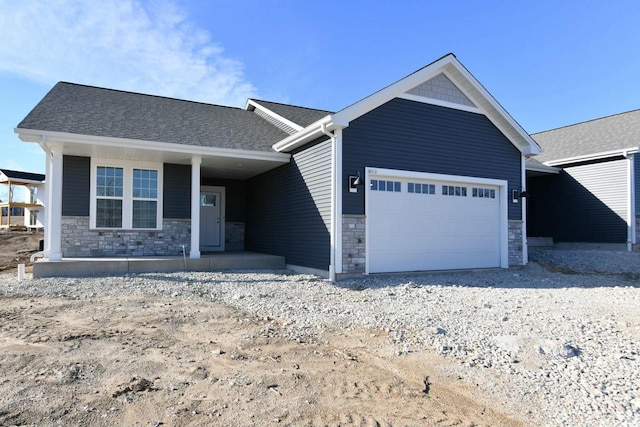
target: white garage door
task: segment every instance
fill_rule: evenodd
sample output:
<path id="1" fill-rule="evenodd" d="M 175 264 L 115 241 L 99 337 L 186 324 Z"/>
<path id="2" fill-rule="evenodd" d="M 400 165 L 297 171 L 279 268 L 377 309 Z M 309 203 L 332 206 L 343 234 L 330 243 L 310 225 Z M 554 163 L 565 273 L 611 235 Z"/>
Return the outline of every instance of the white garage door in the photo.
<path id="1" fill-rule="evenodd" d="M 403 176 L 369 174 L 366 193 L 367 201 L 368 267 L 369 273 L 501 267 L 501 239 L 506 238 L 501 231 L 501 211 L 500 186 L 487 184 L 487 180 L 473 182 L 473 178 L 456 177 L 445 180 L 433 179 L 443 175 L 427 174 L 431 179 L 425 179 L 426 174 L 417 174 L 420 178 Z"/>

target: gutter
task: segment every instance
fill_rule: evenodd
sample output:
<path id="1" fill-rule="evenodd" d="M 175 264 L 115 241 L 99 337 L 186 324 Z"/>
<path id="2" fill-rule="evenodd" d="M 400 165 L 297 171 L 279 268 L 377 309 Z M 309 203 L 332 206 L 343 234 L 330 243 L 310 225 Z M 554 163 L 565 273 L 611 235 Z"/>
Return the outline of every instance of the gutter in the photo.
<path id="1" fill-rule="evenodd" d="M 292 150 L 323 135 L 323 134 L 328 136 L 326 132 L 344 128 L 348 126 L 349 122 L 342 122 L 336 119 L 336 114 L 332 115 L 329 115 L 315 122 L 298 132 L 272 145 L 272 148 L 279 153 L 291 151 Z"/>
<path id="2" fill-rule="evenodd" d="M 23 142 L 37 142 L 45 152 L 49 151 L 46 147 L 48 143 L 54 142 L 61 143 L 74 143 L 82 145 L 100 145 L 128 149 L 134 149 L 171 152 L 194 155 L 224 157 L 235 158 L 272 161 L 286 163 L 291 159 L 289 154 L 238 149 L 222 148 L 141 140 L 125 138 L 105 137 L 59 132 L 15 128 L 14 131 Z"/>
<path id="3" fill-rule="evenodd" d="M 541 162 L 545 165 L 550 166 L 558 166 L 570 163 L 574 163 L 586 161 L 605 159 L 605 158 L 619 156 L 625 157 L 631 154 L 636 154 L 640 152 L 640 147 L 631 147 L 629 148 L 621 149 L 591 154 L 580 156 L 565 158 L 543 162 Z"/>
<path id="4" fill-rule="evenodd" d="M 336 135 L 328 131 L 325 123 L 320 123 L 320 132 L 330 138 L 331 142 L 331 150 L 332 154 L 331 159 L 331 212 L 330 255 L 329 278 L 332 282 L 336 281 L 336 261 L 337 223 L 337 187 L 338 183 L 337 174 L 338 170 L 337 159 L 337 153 L 338 149 Z"/>

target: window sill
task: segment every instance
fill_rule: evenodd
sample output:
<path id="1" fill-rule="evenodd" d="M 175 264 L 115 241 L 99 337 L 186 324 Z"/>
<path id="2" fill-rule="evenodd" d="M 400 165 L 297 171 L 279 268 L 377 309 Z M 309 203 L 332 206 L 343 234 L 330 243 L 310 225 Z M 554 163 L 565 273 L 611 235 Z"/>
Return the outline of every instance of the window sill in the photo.
<path id="1" fill-rule="evenodd" d="M 150 229 L 152 228 L 150 228 L 89 228 L 90 231 L 101 232 L 115 231 L 122 232 L 160 232 L 164 230 L 160 228 Z"/>

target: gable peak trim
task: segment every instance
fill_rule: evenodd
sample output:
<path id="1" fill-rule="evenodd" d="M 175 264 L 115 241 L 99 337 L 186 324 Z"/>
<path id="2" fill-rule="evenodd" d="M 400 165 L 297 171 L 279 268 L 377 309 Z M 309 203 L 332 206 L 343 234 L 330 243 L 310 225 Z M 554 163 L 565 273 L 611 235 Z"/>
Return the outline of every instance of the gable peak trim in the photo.
<path id="1" fill-rule="evenodd" d="M 258 110 L 271 117 L 286 126 L 292 129 L 297 132 L 303 129 L 303 127 L 296 123 L 274 112 L 268 108 L 258 102 L 260 100 L 248 99 L 244 109 L 251 111 Z"/>

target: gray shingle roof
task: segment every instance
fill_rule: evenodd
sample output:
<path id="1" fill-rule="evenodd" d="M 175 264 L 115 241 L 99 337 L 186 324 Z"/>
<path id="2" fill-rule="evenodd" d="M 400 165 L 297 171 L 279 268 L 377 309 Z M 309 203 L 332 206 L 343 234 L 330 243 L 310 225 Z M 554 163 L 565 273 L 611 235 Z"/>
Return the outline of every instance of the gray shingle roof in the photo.
<path id="1" fill-rule="evenodd" d="M 535 157 L 539 161 L 544 162 L 593 154 L 640 146 L 640 109 L 605 117 L 531 135 L 545 150 Z"/>
<path id="2" fill-rule="evenodd" d="M 243 109 L 115 90 L 62 82 L 58 82 L 18 126 L 17 128 L 108 137 L 124 138 L 200 146 L 263 151 L 273 151 L 271 145 L 289 135 L 272 125 L 254 113 Z"/>
<path id="3" fill-rule="evenodd" d="M 19 171 L 11 170 L 2 168 L 0 171 L 8 178 L 14 180 L 20 180 L 39 181 L 44 182 L 45 178 L 45 174 L 41 174 Z"/>
<path id="4" fill-rule="evenodd" d="M 253 99 L 251 100 L 261 105 L 279 115 L 303 127 L 305 127 L 333 113 L 328 111 L 309 108 L 260 100 Z"/>

